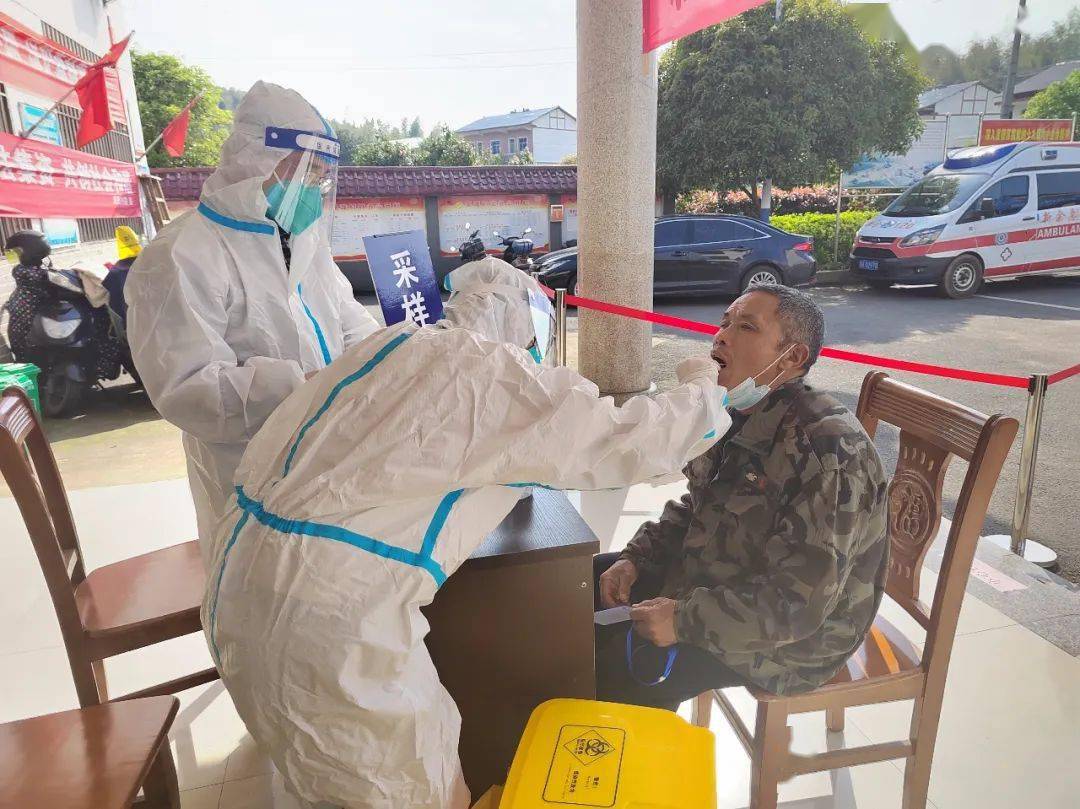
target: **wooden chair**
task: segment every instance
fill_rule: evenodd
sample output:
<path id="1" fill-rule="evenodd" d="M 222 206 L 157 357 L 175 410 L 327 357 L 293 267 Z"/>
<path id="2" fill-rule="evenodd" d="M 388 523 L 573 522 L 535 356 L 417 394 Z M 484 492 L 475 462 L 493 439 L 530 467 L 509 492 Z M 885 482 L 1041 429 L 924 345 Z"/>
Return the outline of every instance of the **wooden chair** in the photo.
<path id="1" fill-rule="evenodd" d="M 126 809 L 134 803 L 141 786 L 144 796 L 139 809 L 180 809 L 177 775 L 166 735 L 178 710 L 179 700 L 168 696 L 125 701 L 41 716 L 0 725 L 0 806 L 23 809 L 44 809 L 49 806 L 70 809 Z"/>
<path id="2" fill-rule="evenodd" d="M 792 696 L 779 696 L 751 687 L 757 706 L 755 733 L 751 734 L 722 691 L 706 692 L 694 702 L 694 723 L 707 728 L 714 698 L 752 759 L 750 809 L 776 809 L 778 784 L 803 774 L 901 758 L 906 759 L 903 809 L 924 809 L 946 677 L 965 588 L 988 504 L 1018 427 L 1016 420 L 999 415 L 988 416 L 875 372 L 865 378 L 856 415 L 872 438 L 882 420 L 900 429 L 898 465 L 888 491 L 888 535 L 892 547 L 886 593 L 927 630 L 924 655 L 882 617 L 876 619 L 864 643 L 831 682 L 811 692 Z M 825 710 L 828 731 L 843 731 L 845 708 L 902 700 L 914 700 L 909 739 L 836 750 L 810 756 L 792 754 L 787 716 Z M 939 529 L 942 515 L 942 486 L 946 470 L 954 454 L 969 463 L 947 541 L 933 603 L 929 608 L 919 600 L 921 564 Z"/>
<path id="3" fill-rule="evenodd" d="M 27 395 L 20 389 L 12 387 L 0 394 L 0 469 L 17 503 L 35 549 L 61 629 L 80 705 L 85 707 L 109 701 L 103 662 L 106 658 L 201 630 L 199 611 L 206 579 L 196 541 L 189 542 L 148 553 L 85 573 L 84 559 L 63 484 L 52 452 Z M 169 694 L 218 679 L 217 669 L 212 668 L 119 697 L 123 699 Z"/>

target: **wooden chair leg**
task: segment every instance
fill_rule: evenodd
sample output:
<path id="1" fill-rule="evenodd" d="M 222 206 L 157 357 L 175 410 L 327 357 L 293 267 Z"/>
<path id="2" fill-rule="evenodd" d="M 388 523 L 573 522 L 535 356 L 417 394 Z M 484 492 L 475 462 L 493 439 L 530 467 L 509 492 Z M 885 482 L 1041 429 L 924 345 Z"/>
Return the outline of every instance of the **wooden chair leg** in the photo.
<path id="1" fill-rule="evenodd" d="M 842 707 L 826 708 L 826 725 L 829 732 L 842 732 L 845 727 L 845 709 Z"/>
<path id="2" fill-rule="evenodd" d="M 151 766 L 143 785 L 144 800 L 140 805 L 140 809 L 180 809 L 180 800 L 177 774 L 168 739 L 162 741 L 161 748 Z"/>
<path id="3" fill-rule="evenodd" d="M 778 789 L 785 763 L 790 751 L 790 729 L 787 724 L 788 713 L 784 702 L 758 702 L 756 724 L 751 757 L 751 789 L 749 809 L 777 809 Z"/>
<path id="4" fill-rule="evenodd" d="M 928 798 L 928 790 L 941 706 L 941 696 L 932 701 L 925 695 L 914 703 L 911 726 L 911 738 L 914 748 L 913 754 L 906 759 L 902 808 L 907 809 L 926 809 Z"/>
<path id="5" fill-rule="evenodd" d="M 710 727 L 713 702 L 713 694 L 711 690 L 699 695 L 694 699 L 692 709 L 691 720 L 692 724 L 698 727 L 706 728 Z"/>
<path id="6" fill-rule="evenodd" d="M 91 665 L 100 701 L 103 704 L 109 701 L 107 681 L 105 668 L 102 660 L 91 661 Z"/>

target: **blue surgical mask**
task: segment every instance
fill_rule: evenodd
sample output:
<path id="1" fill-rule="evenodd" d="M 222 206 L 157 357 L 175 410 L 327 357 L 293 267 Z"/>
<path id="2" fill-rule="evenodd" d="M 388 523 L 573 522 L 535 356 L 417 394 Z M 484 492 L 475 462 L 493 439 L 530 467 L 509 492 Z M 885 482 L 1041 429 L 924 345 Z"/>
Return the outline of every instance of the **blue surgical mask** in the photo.
<path id="1" fill-rule="evenodd" d="M 728 391 L 727 398 L 727 404 L 737 410 L 746 411 L 758 404 L 770 393 L 772 384 L 784 374 L 781 370 L 768 384 L 757 385 L 756 378 L 774 366 L 788 354 L 795 347 L 793 343 L 767 366 L 756 374 L 748 378 Z"/>
<path id="2" fill-rule="evenodd" d="M 275 175 L 275 182 L 266 195 L 269 205 L 267 214 L 287 232 L 293 235 L 298 235 L 308 228 L 322 216 L 323 210 L 322 192 L 318 187 L 305 185 L 295 180 L 284 183 Z M 287 210 L 283 210 L 283 204 L 287 197 L 291 200 Z"/>

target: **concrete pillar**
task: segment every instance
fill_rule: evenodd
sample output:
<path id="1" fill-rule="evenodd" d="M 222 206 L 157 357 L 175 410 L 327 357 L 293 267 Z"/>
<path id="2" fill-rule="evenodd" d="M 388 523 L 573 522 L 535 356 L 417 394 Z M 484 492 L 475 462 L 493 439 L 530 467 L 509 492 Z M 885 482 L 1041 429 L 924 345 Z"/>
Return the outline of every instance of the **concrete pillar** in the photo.
<path id="1" fill-rule="evenodd" d="M 577 0 L 577 20 L 579 268 L 578 295 L 649 310 L 652 306 L 657 84 L 655 54 L 642 55 L 642 0 Z M 579 308 L 579 369 L 606 394 L 628 394 L 646 391 L 651 385 L 651 324 Z"/>

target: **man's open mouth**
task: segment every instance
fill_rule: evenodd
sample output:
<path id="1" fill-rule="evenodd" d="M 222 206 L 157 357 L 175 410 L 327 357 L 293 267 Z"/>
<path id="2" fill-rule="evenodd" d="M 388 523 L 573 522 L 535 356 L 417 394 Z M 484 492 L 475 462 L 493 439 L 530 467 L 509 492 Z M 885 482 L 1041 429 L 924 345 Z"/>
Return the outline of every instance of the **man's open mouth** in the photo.
<path id="1" fill-rule="evenodd" d="M 712 357 L 716 363 L 720 366 L 721 369 L 726 369 L 728 363 L 724 359 L 716 355 L 712 355 Z"/>

